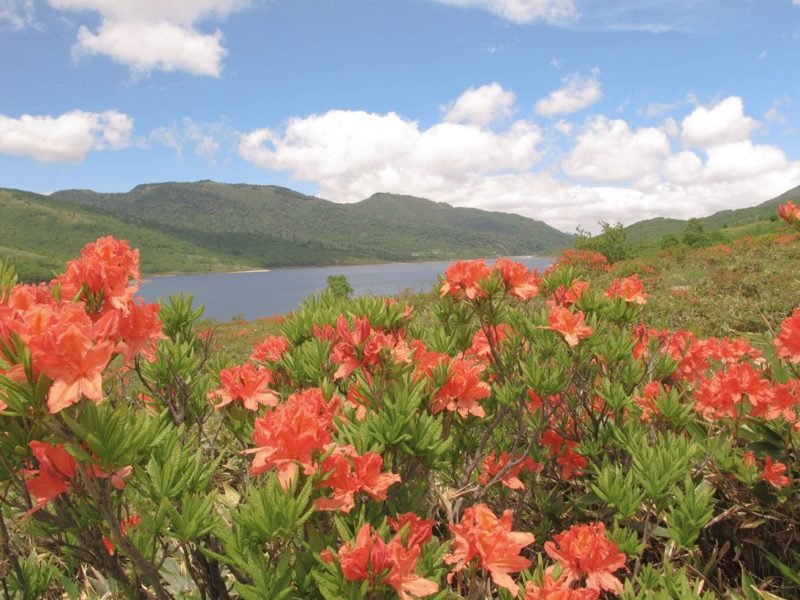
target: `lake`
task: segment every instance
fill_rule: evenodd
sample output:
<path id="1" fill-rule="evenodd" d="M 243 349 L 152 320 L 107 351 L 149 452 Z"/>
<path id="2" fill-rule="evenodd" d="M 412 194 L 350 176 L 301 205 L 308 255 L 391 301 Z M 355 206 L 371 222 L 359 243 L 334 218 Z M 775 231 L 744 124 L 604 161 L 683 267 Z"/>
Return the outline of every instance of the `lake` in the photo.
<path id="1" fill-rule="evenodd" d="M 344 274 L 356 294 L 394 295 L 405 289 L 416 291 L 429 291 L 436 282 L 438 274 L 443 274 L 452 261 L 435 262 L 276 269 L 269 271 L 161 276 L 147 277 L 141 287 L 141 295 L 150 303 L 179 293 L 192 294 L 196 305 L 205 304 L 205 316 L 222 321 L 230 320 L 234 315 L 242 315 L 248 320 L 285 313 L 297 307 L 300 302 L 311 293 L 324 289 L 329 275 Z M 531 269 L 539 267 L 540 272 L 554 261 L 548 257 L 513 257 Z"/>

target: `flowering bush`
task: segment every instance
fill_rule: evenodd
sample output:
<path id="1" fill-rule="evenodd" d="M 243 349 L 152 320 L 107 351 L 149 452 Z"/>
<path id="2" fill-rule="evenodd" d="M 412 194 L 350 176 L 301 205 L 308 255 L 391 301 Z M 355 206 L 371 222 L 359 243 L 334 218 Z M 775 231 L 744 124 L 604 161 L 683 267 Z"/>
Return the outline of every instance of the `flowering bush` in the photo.
<path id="1" fill-rule="evenodd" d="M 687 331 L 660 329 L 641 321 L 649 296 L 636 273 L 601 286 L 591 277 L 607 277 L 605 265 L 593 257 L 580 273 L 567 261 L 541 275 L 509 260 L 455 262 L 444 275 L 433 320 L 418 320 L 414 307 L 381 298 L 312 297 L 235 362 L 214 344 L 215 330 L 196 327 L 202 312 L 181 296 L 160 307 L 137 300 L 138 254 L 124 243 L 106 237 L 88 246 L 60 277 L 39 286 L 16 285 L 11 267 L 0 268 L 0 448 L 2 580 L 5 597 L 255 598 L 512 598 L 536 599 L 794 597 L 800 594 L 798 542 L 797 446 L 800 429 L 800 310 L 786 316 L 769 343 L 758 348 L 745 339 L 701 338 Z"/>

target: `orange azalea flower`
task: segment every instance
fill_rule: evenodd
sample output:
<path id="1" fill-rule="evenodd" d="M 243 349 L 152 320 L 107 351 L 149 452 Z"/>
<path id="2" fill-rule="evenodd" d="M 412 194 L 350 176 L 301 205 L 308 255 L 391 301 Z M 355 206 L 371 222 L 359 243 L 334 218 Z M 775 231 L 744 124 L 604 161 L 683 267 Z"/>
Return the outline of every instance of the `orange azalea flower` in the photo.
<path id="1" fill-rule="evenodd" d="M 564 337 L 566 342 L 571 346 L 577 346 L 580 339 L 588 337 L 593 333 L 593 328 L 584 324 L 584 314 L 580 311 L 573 313 L 566 308 L 557 306 L 552 308 L 549 317 L 550 329 L 561 333 Z"/>
<path id="2" fill-rule="evenodd" d="M 518 594 L 518 587 L 509 574 L 524 570 L 531 565 L 531 561 L 519 555 L 522 549 L 535 541 L 533 534 L 512 531 L 513 511 L 505 510 L 501 518 L 497 518 L 488 506 L 481 503 L 465 510 L 461 521 L 457 524 L 451 524 L 450 529 L 454 536 L 452 553 L 444 557 L 445 564 L 456 565 L 447 577 L 450 582 L 454 575 L 465 568 L 473 559 L 478 558 L 478 567 L 489 572 L 495 584 L 508 590 L 515 598 Z"/>
<path id="3" fill-rule="evenodd" d="M 527 300 L 537 295 L 539 291 L 539 285 L 538 276 L 530 271 L 525 265 L 511 260 L 507 258 L 499 258 L 494 263 L 492 269 L 501 273 L 508 294 L 523 300 Z"/>
<path id="4" fill-rule="evenodd" d="M 242 366 L 235 366 L 221 371 L 219 376 L 221 387 L 216 390 L 209 392 L 208 397 L 221 399 L 220 403 L 216 404 L 215 409 L 218 410 L 236 400 L 240 400 L 246 409 L 253 411 L 258 411 L 260 405 L 277 406 L 279 399 L 275 392 L 268 387 L 272 380 L 272 372 L 265 368 L 257 368 L 248 363 Z"/>
<path id="5" fill-rule="evenodd" d="M 399 538 L 394 538 L 389 544 L 392 563 L 390 574 L 384 578 L 384 583 L 394 588 L 401 600 L 410 600 L 414 597 L 422 597 L 437 593 L 438 585 L 434 582 L 420 576 L 415 573 L 422 550 L 420 546 L 404 546 Z"/>
<path id="6" fill-rule="evenodd" d="M 568 249 L 563 252 L 556 265 L 571 265 L 580 268 L 596 271 L 608 271 L 611 269 L 606 256 L 596 251 L 588 250 Z"/>
<path id="7" fill-rule="evenodd" d="M 517 490 L 524 490 L 526 485 L 519 479 L 519 475 L 523 470 L 527 470 L 532 473 L 537 473 L 542 471 L 543 467 L 530 457 L 522 458 L 522 455 L 516 453 L 515 460 L 520 460 L 517 464 L 506 472 L 500 480 L 501 484 L 510 489 Z M 479 481 L 483 486 L 492 478 L 500 472 L 511 460 L 510 456 L 508 452 L 503 452 L 498 459 L 493 451 L 484 460 L 482 467 L 482 473 Z"/>
<path id="8" fill-rule="evenodd" d="M 767 455 L 765 458 L 765 463 L 764 470 L 760 478 L 766 481 L 774 487 L 779 488 L 785 487 L 790 485 L 790 481 L 789 478 L 782 474 L 787 471 L 787 467 L 785 464 L 772 460 L 771 456 Z"/>
<path id="9" fill-rule="evenodd" d="M 481 380 L 481 376 L 485 370 L 485 365 L 467 359 L 455 358 L 450 362 L 446 381 L 432 399 L 431 406 L 432 413 L 436 414 L 445 409 L 458 412 L 462 418 L 466 418 L 469 413 L 481 418 L 485 416 L 485 412 L 477 402 L 490 396 L 491 390 L 489 384 Z"/>
<path id="10" fill-rule="evenodd" d="M 250 358 L 252 360 L 262 362 L 276 362 L 280 361 L 283 355 L 289 349 L 289 342 L 287 338 L 283 336 L 269 336 L 261 343 L 255 346 Z"/>
<path id="11" fill-rule="evenodd" d="M 525 600 L 598 600 L 600 593 L 598 590 L 586 588 L 578 588 L 574 589 L 563 579 L 554 580 L 550 574 L 545 574 L 543 584 L 541 587 L 532 582 L 528 582 L 525 589 L 526 593 Z"/>
<path id="12" fill-rule="evenodd" d="M 52 333 L 33 340 L 29 343 L 33 360 L 38 369 L 53 381 L 49 391 L 47 402 L 50 413 L 56 413 L 76 403 L 84 396 L 98 404 L 103 401 L 102 374 L 113 354 L 114 344 L 110 341 L 95 342 L 87 333 L 86 329 L 71 323 L 64 328 L 64 323 L 58 323 Z"/>
<path id="13" fill-rule="evenodd" d="M 114 239 L 110 235 L 85 246 L 81 253 L 81 257 L 67 263 L 66 272 L 52 282 L 61 289 L 61 297 L 67 301 L 75 300 L 84 289 L 95 297 L 102 298 L 104 305 L 110 308 L 125 309 L 136 291 L 136 286 L 129 286 L 130 281 L 142 279 L 139 269 L 139 249 L 131 250 L 127 241 Z"/>
<path id="14" fill-rule="evenodd" d="M 349 581 L 369 581 L 371 588 L 382 583 L 394 588 L 402 600 L 409 600 L 413 597 L 422 597 L 438 592 L 438 586 L 435 582 L 425 579 L 415 573 L 421 550 L 420 546 L 404 546 L 400 538 L 396 537 L 386 544 L 376 532 L 372 532 L 370 524 L 363 524 L 354 541 L 343 543 L 335 557 L 330 551 L 322 552 L 321 559 L 329 563 L 338 558 L 339 565 L 345 578 Z M 380 575 L 388 570 L 388 574 L 379 579 Z"/>
<path id="15" fill-rule="evenodd" d="M 617 546 L 606 537 L 604 523 L 594 523 L 582 525 L 574 525 L 568 530 L 554 536 L 555 543 L 550 541 L 544 543 L 544 548 L 546 553 L 560 564 L 562 571 L 561 578 L 567 585 L 586 579 L 586 587 L 600 592 L 604 590 L 617 594 L 622 591 L 623 587 L 619 579 L 612 574 L 623 567 L 627 559 L 626 555 L 620 552 Z M 548 571 L 552 571 L 552 566 Z"/>
<path id="16" fill-rule="evenodd" d="M 150 361 L 155 360 L 156 341 L 166 337 L 162 332 L 162 323 L 159 317 L 160 306 L 156 304 L 144 304 L 141 300 L 137 303 L 133 301 L 129 302 L 124 317 L 120 319 L 118 332 L 121 340 L 116 349 L 122 354 L 127 365 L 131 365 L 138 354 Z"/>
<path id="17" fill-rule="evenodd" d="M 475 332 L 473 336 L 471 346 L 464 354 L 481 360 L 488 359 L 491 355 L 490 339 L 494 348 L 499 349 L 502 343 L 508 339 L 513 330 L 510 325 L 502 323 L 494 327 L 484 327 Z"/>
<path id="18" fill-rule="evenodd" d="M 616 278 L 610 287 L 604 294 L 611 299 L 619 297 L 629 303 L 634 303 L 640 305 L 646 304 L 649 295 L 644 293 L 644 288 L 638 277 L 638 273 L 620 280 Z"/>
<path id="19" fill-rule="evenodd" d="M 398 515 L 396 519 L 388 518 L 387 521 L 393 530 L 397 533 L 401 532 L 407 525 L 407 530 L 405 535 L 407 547 L 422 546 L 430 540 L 432 536 L 432 529 L 435 523 L 433 520 L 422 519 L 413 512 L 409 512 Z"/>
<path id="20" fill-rule="evenodd" d="M 766 401 L 753 407 L 752 416 L 761 416 L 768 420 L 772 420 L 782 417 L 789 423 L 794 423 L 797 418 L 797 410 L 800 405 L 800 380 L 794 379 L 784 384 L 778 384 L 773 387 L 770 394 L 765 396 Z"/>
<path id="21" fill-rule="evenodd" d="M 756 413 L 765 412 L 760 406 L 768 405 L 772 397 L 772 387 L 769 381 L 763 378 L 761 372 L 756 370 L 748 363 L 739 363 L 731 365 L 726 369 L 717 373 L 710 379 L 702 379 L 700 388 L 695 392 L 695 411 L 701 413 L 708 418 L 722 418 L 726 416 L 735 419 L 740 418 L 741 403 L 746 398 L 752 406 L 756 407 Z"/>
<path id="22" fill-rule="evenodd" d="M 400 476 L 392 473 L 382 473 L 383 459 L 378 453 L 368 452 L 363 455 L 359 455 L 352 446 L 338 446 L 323 462 L 320 470 L 331 475 L 317 484 L 318 488 L 329 487 L 333 488 L 333 496 L 329 498 L 322 498 L 315 500 L 316 507 L 321 510 L 340 510 L 345 513 L 349 513 L 355 505 L 354 496 L 357 492 L 362 491 L 366 492 L 376 500 L 381 501 L 385 500 L 388 488 L 395 483 L 400 483 Z"/>
<path id="23" fill-rule="evenodd" d="M 483 259 L 479 260 L 467 261 L 458 261 L 449 266 L 445 274 L 445 281 L 440 290 L 440 296 L 450 295 L 458 297 L 463 295 L 471 301 L 478 297 L 486 296 L 486 292 L 482 290 L 480 286 L 481 282 L 489 276 L 491 272 Z"/>
<path id="24" fill-rule="evenodd" d="M 351 331 L 344 315 L 340 315 L 337 324 L 337 333 L 338 341 L 334 347 L 330 359 L 340 366 L 334 375 L 334 379 L 348 378 L 354 370 L 360 367 L 368 368 L 378 364 L 384 350 L 392 352 L 398 343 L 396 338 L 372 328 L 367 317 L 356 317 L 353 331 Z"/>
<path id="25" fill-rule="evenodd" d="M 773 342 L 777 350 L 777 355 L 782 358 L 786 359 L 793 364 L 800 364 L 800 308 L 796 308 L 793 312 L 791 316 L 782 322 L 779 334 Z"/>
<path id="26" fill-rule="evenodd" d="M 276 469 L 283 489 L 288 489 L 298 472 L 298 465 L 302 466 L 306 475 L 313 475 L 317 469 L 313 454 L 322 452 L 331 441 L 331 433 L 333 429 L 333 416 L 338 407 L 337 400 L 326 401 L 320 388 L 312 388 L 289 396 L 285 403 L 255 420 L 253 438 L 257 447 L 244 452 L 255 454 L 250 471 L 252 475 L 257 475 L 271 469 Z"/>
<path id="27" fill-rule="evenodd" d="M 634 400 L 641 409 L 642 413 L 640 417 L 642 421 L 650 421 L 652 417 L 659 414 L 656 404 L 656 399 L 663 393 L 669 390 L 668 386 L 664 386 L 660 381 L 651 381 L 645 385 L 642 395 L 634 398 Z"/>
<path id="28" fill-rule="evenodd" d="M 567 440 L 565 443 L 565 449 L 556 458 L 556 463 L 562 467 L 561 477 L 566 480 L 574 476 L 579 476 L 583 474 L 583 470 L 587 464 L 587 459 L 582 455 L 574 451 L 574 447 L 578 445 L 576 442 Z"/>
<path id="29" fill-rule="evenodd" d="M 39 469 L 27 471 L 27 474 L 33 476 L 26 481 L 27 490 L 37 501 L 33 508 L 26 513 L 25 517 L 40 509 L 57 497 L 71 488 L 72 481 L 77 473 L 77 460 L 67 452 L 62 444 L 54 445 L 39 441 L 31 441 L 29 445 L 34 456 L 39 463 Z"/>
<path id="30" fill-rule="evenodd" d="M 377 534 L 372 532 L 369 524 L 364 524 L 359 531 L 353 543 L 347 542 L 341 546 L 338 552 L 340 567 L 345 578 L 349 581 L 370 580 L 391 566 L 391 556 L 388 546 Z"/>
<path id="31" fill-rule="evenodd" d="M 779 207 L 778 211 L 780 218 L 795 226 L 800 225 L 800 206 L 795 206 L 793 202 L 790 201 Z"/>

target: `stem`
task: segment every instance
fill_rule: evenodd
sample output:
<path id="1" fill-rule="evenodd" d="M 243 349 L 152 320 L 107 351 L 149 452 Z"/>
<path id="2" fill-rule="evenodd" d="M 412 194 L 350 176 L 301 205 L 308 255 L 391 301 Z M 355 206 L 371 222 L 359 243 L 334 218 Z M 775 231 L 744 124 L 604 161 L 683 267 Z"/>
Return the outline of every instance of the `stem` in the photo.
<path id="1" fill-rule="evenodd" d="M 4 515 L 0 506 L 0 532 L 2 535 L 2 544 L 3 554 L 8 557 L 15 572 L 18 583 L 23 595 L 23 598 L 27 598 L 28 594 L 27 582 L 18 560 L 17 552 L 11 547 L 9 534 L 4 519 Z M 3 587 L 6 598 L 10 598 L 6 586 L 6 578 L 3 576 Z M 3 499 L 5 501 L 5 493 Z"/>

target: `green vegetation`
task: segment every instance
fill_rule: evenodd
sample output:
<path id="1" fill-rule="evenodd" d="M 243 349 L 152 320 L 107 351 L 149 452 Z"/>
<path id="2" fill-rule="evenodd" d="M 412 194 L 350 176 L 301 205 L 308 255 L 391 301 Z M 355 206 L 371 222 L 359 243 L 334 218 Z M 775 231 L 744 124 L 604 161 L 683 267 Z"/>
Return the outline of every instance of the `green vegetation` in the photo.
<path id="1" fill-rule="evenodd" d="M 440 260 L 508 255 L 547 254 L 564 248 L 573 238 L 541 222 L 515 215 L 454 207 L 415 197 L 379 194 L 356 204 L 338 204 L 275 186 L 233 185 L 204 181 L 195 183 L 170 183 L 139 186 L 125 194 L 102 194 L 79 190 L 56 192 L 52 197 L 60 201 L 100 208 L 124 219 L 135 216 L 151 227 L 170 235 L 264 267 L 272 267 L 419 260 Z"/>
<path id="2" fill-rule="evenodd" d="M 775 198 L 749 208 L 719 211 L 707 217 L 687 221 L 678 219 L 658 218 L 641 221 L 626 227 L 628 243 L 634 248 L 651 249 L 674 245 L 674 240 L 683 240 L 687 227 L 695 230 L 700 225 L 704 231 L 713 237 L 709 239 L 699 240 L 701 245 L 730 241 L 748 236 L 755 236 L 776 231 L 780 227 L 777 216 L 777 207 L 787 201 L 800 199 L 800 185 Z"/>
<path id="3" fill-rule="evenodd" d="M 627 245 L 627 239 L 628 233 L 621 223 L 613 225 L 606 222 L 601 222 L 602 233 L 597 236 L 593 237 L 579 228 L 578 232 L 579 238 L 575 245 L 578 249 L 595 251 L 604 255 L 610 263 L 614 263 L 623 260 L 629 256 L 630 250 Z"/>
<path id="4" fill-rule="evenodd" d="M 143 270 L 148 273 L 179 271 L 216 271 L 242 269 L 254 266 L 250 262 L 209 249 L 154 229 L 132 218 L 122 219 L 95 209 L 68 204 L 48 197 L 23 191 L 0 189 L 0 256 L 16 265 L 21 279 L 28 281 L 49 279 L 55 270 L 62 268 L 65 261 L 76 255 L 85 244 L 105 235 L 126 239 L 141 250 Z"/>
<path id="5" fill-rule="evenodd" d="M 55 269 L 75 254 L 84 244 L 106 234 L 122 238 L 141 248 L 145 273 L 225 271 L 238 269 L 465 258 L 555 253 L 570 243 L 573 237 L 543 223 L 516 215 L 453 207 L 419 198 L 381 194 L 351 205 L 337 204 L 275 186 L 231 185 L 207 181 L 195 183 L 173 183 L 142 185 L 124 194 L 102 194 L 85 190 L 61 191 L 49 196 L 0 188 L 0 208 L 4 216 L 0 225 L 0 256 L 14 261 L 23 280 L 47 280 Z"/>
<path id="6" fill-rule="evenodd" d="M 337 275 L 331 275 L 327 277 L 327 289 L 336 297 L 344 298 L 349 297 L 353 290 L 345 276 L 346 275 L 341 274 Z"/>

